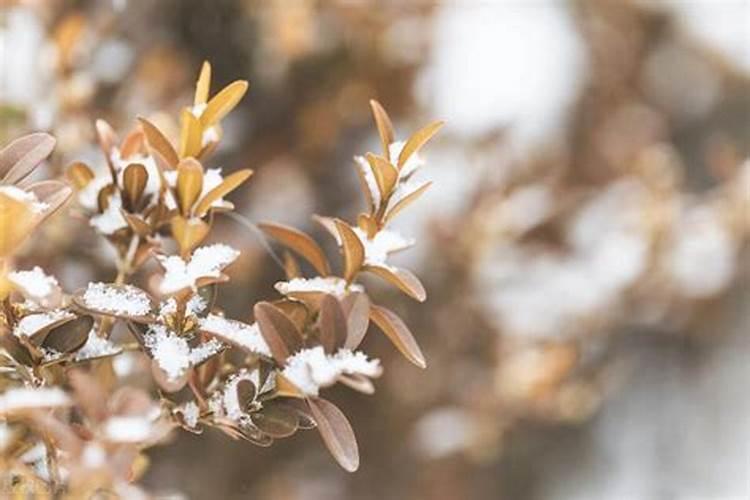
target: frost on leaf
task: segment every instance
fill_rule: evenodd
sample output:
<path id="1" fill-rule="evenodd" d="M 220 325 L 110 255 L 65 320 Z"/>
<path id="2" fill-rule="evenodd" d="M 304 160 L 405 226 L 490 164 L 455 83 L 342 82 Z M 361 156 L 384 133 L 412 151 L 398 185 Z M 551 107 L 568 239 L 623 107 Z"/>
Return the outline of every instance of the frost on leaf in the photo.
<path id="1" fill-rule="evenodd" d="M 259 329 L 256 324 L 248 325 L 239 321 L 227 319 L 221 316 L 210 314 L 206 317 L 201 319 L 200 324 L 200 329 L 205 332 L 235 345 L 248 351 L 266 356 L 271 358 L 271 352 L 267 344 L 260 333 Z"/>
<path id="2" fill-rule="evenodd" d="M 152 306 L 150 296 L 144 291 L 134 286 L 126 285 L 114 285 L 103 283 L 90 283 L 80 299 L 82 306 L 89 310 L 106 314 L 125 317 L 144 317 L 150 315 Z"/>
<path id="3" fill-rule="evenodd" d="M 201 279 L 210 278 L 216 279 L 221 277 L 221 271 L 239 256 L 239 252 L 228 245 L 218 244 L 197 248 L 192 255 L 191 259 L 187 262 L 178 256 L 159 256 L 159 261 L 166 272 L 160 285 L 160 291 L 165 294 L 172 294 L 187 288 L 196 289 Z"/>
<path id="4" fill-rule="evenodd" d="M 332 355 L 327 355 L 321 345 L 313 348 L 305 349 L 296 353 L 288 359 L 282 375 L 306 395 L 311 396 L 317 396 L 321 387 L 329 386 L 335 383 L 341 375 L 360 375 L 371 378 L 378 377 L 381 373 L 380 361 L 376 359 L 369 360 L 363 352 L 354 352 L 347 349 L 341 349 Z"/>

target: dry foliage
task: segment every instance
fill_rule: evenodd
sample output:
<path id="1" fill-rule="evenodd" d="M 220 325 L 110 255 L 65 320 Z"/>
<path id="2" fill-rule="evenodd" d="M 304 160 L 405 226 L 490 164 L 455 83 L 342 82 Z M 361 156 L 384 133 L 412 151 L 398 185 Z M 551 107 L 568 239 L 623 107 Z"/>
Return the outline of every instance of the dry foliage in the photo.
<path id="1" fill-rule="evenodd" d="M 352 428 L 343 413 L 319 392 L 339 382 L 365 394 L 374 392 L 372 380 L 381 374 L 381 364 L 358 349 L 372 321 L 411 363 L 424 368 L 426 361 L 410 330 L 396 314 L 373 302 L 357 279 L 363 273 L 373 273 L 420 302 L 426 299 L 425 289 L 413 273 L 387 263 L 388 254 L 410 247 L 414 243 L 386 227 L 396 214 L 419 197 L 429 185 L 415 182 L 413 174 L 423 163 L 417 151 L 439 130 L 441 123 L 431 124 L 399 143 L 388 116 L 378 102 L 371 103 L 384 151 L 355 158 L 369 208 L 352 224 L 336 218 L 315 218 L 337 241 L 342 258 L 340 277 L 317 242 L 299 230 L 270 222 L 258 225 L 264 233 L 288 249 L 285 260 L 286 280 L 275 285 L 281 297 L 271 302 L 257 302 L 252 309 L 253 323 L 225 317 L 217 303 L 220 285 L 230 279 L 226 271 L 241 253 L 222 243 L 205 244 L 216 216 L 235 207 L 224 198 L 248 180 L 253 171 L 244 168 L 224 177 L 220 170 L 204 167 L 222 136 L 221 121 L 239 102 L 248 88 L 247 82 L 235 81 L 211 97 L 211 65 L 204 63 L 197 82 L 194 104 L 181 110 L 178 143 L 144 116 L 121 140 L 104 120 L 95 124 L 106 168 L 98 169 L 76 162 L 66 172 L 92 228 L 115 248 L 117 277 L 110 283 L 92 283 L 70 294 L 38 267 L 25 271 L 13 270 L 13 254 L 33 229 L 69 198 L 73 190 L 61 181 L 24 182 L 28 174 L 51 153 L 55 140 L 45 134 L 33 134 L 13 142 L 0 153 L 0 298 L 0 354 L 0 417 L 4 438 L 0 461 L 19 493 L 42 490 L 79 498 L 101 490 L 130 498 L 145 494 L 134 484 L 147 465 L 143 450 L 162 441 L 175 426 L 198 435 L 208 427 L 264 447 L 301 429 L 317 428 L 334 458 L 348 472 L 358 469 L 359 453 Z M 150 371 L 153 384 L 132 383 L 134 369 L 123 373 L 119 359 Z M 302 276 L 298 258 L 308 262 L 317 276 Z"/>

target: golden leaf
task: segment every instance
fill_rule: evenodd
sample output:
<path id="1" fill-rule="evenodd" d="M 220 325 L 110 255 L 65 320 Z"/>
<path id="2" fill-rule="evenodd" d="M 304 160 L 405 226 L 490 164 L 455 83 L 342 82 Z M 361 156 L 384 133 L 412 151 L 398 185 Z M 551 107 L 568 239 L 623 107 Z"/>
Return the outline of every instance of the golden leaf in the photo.
<path id="1" fill-rule="evenodd" d="M 208 61 L 204 61 L 197 81 L 194 102 L 194 106 L 206 103 L 210 92 L 211 74 L 211 66 Z"/>
<path id="2" fill-rule="evenodd" d="M 77 190 L 83 189 L 94 177 L 94 174 L 88 166 L 81 162 L 75 162 L 68 167 L 66 173 L 68 178 Z"/>
<path id="3" fill-rule="evenodd" d="M 376 100 L 370 100 L 370 104 L 379 134 L 384 155 L 389 158 L 390 157 L 389 150 L 390 144 L 394 142 L 394 130 L 391 121 L 383 107 Z"/>
<path id="4" fill-rule="evenodd" d="M 203 128 L 200 121 L 193 115 L 191 111 L 186 108 L 182 110 L 181 119 L 181 128 L 179 154 L 180 158 L 197 157 L 202 149 L 202 142 Z"/>
<path id="5" fill-rule="evenodd" d="M 123 184 L 125 199 L 126 203 L 131 207 L 135 208 L 137 205 L 145 189 L 148 179 L 148 173 L 146 169 L 142 164 L 136 163 L 132 163 L 126 167 L 123 173 Z"/>
<path id="6" fill-rule="evenodd" d="M 204 129 L 207 129 L 222 119 L 237 105 L 244 95 L 248 87 L 248 82 L 243 80 L 238 80 L 228 85 L 212 98 L 207 104 L 206 108 L 201 115 L 200 122 Z"/>
<path id="7" fill-rule="evenodd" d="M 397 201 L 386 214 L 384 221 L 386 224 L 390 221 L 402 210 L 415 201 L 433 184 L 430 180 L 418 188 Z"/>
<path id="8" fill-rule="evenodd" d="M 227 195 L 238 187 L 248 179 L 254 172 L 249 169 L 242 169 L 226 177 L 221 183 L 206 194 L 200 201 L 195 210 L 195 214 L 201 217 L 207 213 L 213 203 Z"/>
<path id="9" fill-rule="evenodd" d="M 335 219 L 336 228 L 340 237 L 340 242 L 344 259 L 344 277 L 347 282 L 351 282 L 359 271 L 364 263 L 365 252 L 364 247 L 358 236 L 350 226 L 341 220 Z"/>
<path id="10" fill-rule="evenodd" d="M 184 256 L 189 254 L 207 235 L 210 227 L 206 222 L 199 218 L 186 218 L 178 215 L 171 218 L 171 228 L 173 236 L 180 248 L 180 253 Z"/>
<path id="11" fill-rule="evenodd" d="M 177 199 L 177 203 L 183 216 L 188 216 L 192 207 L 198 199 L 203 189 L 203 168 L 199 162 L 191 158 L 187 158 L 180 161 L 177 168 L 178 171 L 176 189 Z"/>
<path id="12" fill-rule="evenodd" d="M 436 121 L 424 127 L 416 132 L 408 139 L 399 156 L 397 165 L 400 170 L 411 155 L 415 153 L 438 132 L 445 122 L 440 121 Z"/>
<path id="13" fill-rule="evenodd" d="M 148 144 L 151 149 L 157 151 L 171 168 L 175 168 L 179 161 L 178 155 L 171 143 L 161 131 L 156 126 L 146 119 L 142 117 L 137 118 L 140 122 Z"/>
<path id="14" fill-rule="evenodd" d="M 390 195 L 398 180 L 399 172 L 389 161 L 382 157 L 371 153 L 367 153 L 366 158 L 372 170 L 380 192 L 382 203 L 384 203 Z"/>

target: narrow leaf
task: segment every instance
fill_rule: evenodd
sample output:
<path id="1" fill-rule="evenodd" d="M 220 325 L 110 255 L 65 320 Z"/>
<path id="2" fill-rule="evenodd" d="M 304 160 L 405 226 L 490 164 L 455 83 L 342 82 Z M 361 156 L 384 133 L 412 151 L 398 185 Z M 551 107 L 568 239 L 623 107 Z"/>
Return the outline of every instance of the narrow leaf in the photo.
<path id="1" fill-rule="evenodd" d="M 170 167 L 175 168 L 179 160 L 177 153 L 171 143 L 166 137 L 156 126 L 146 119 L 140 116 L 138 119 L 146 137 L 147 143 L 150 148 L 158 152 L 164 160 L 168 163 Z"/>
<path id="2" fill-rule="evenodd" d="M 443 121 L 436 121 L 424 127 L 413 134 L 408 140 L 404 146 L 399 156 L 397 165 L 400 170 L 411 155 L 415 153 L 437 133 L 443 125 Z"/>
<path id="3" fill-rule="evenodd" d="M 391 220 L 402 210 L 415 201 L 431 186 L 432 182 L 426 182 L 426 183 L 394 203 L 392 208 L 387 213 L 385 219 L 385 223 L 387 223 Z"/>
<path id="4" fill-rule="evenodd" d="M 178 165 L 178 172 L 176 189 L 177 195 L 177 203 L 183 216 L 188 216 L 191 209 L 197 200 L 201 193 L 203 188 L 203 169 L 200 163 L 190 157 L 181 161 Z"/>
<path id="5" fill-rule="evenodd" d="M 203 129 L 200 121 L 193 115 L 191 111 L 187 109 L 183 109 L 181 116 L 181 128 L 179 154 L 180 158 L 195 157 L 199 156 L 202 146 L 202 139 Z"/>
<path id="6" fill-rule="evenodd" d="M 423 302 L 426 298 L 426 292 L 423 286 L 417 277 L 409 271 L 405 269 L 397 268 L 392 266 L 370 265 L 366 265 L 363 270 L 373 273 L 389 282 L 397 287 L 402 291 L 419 302 Z"/>
<path id="7" fill-rule="evenodd" d="M 206 103 L 210 92 L 211 72 L 211 66 L 208 61 L 204 61 L 196 84 L 196 89 L 194 103 L 195 106 Z"/>
<path id="8" fill-rule="evenodd" d="M 207 193 L 201 200 L 196 208 L 195 212 L 200 218 L 207 213 L 213 203 L 227 195 L 238 187 L 248 179 L 254 172 L 249 169 L 243 169 L 233 173 L 225 178 L 222 183 L 217 186 Z"/>
<path id="9" fill-rule="evenodd" d="M 363 245 L 359 238 L 350 226 L 341 220 L 336 219 L 335 224 L 340 237 L 340 242 L 344 258 L 344 277 L 347 282 L 351 282 L 357 273 L 361 268 L 364 262 L 365 253 Z"/>
<path id="10" fill-rule="evenodd" d="M 365 335 L 369 326 L 370 304 L 370 300 L 366 294 L 359 292 L 353 292 L 346 296 L 342 301 L 342 306 L 346 316 L 347 326 L 347 335 L 344 347 L 348 349 L 353 350 L 359 346 Z"/>
<path id="11" fill-rule="evenodd" d="M 56 141 L 51 135 L 44 133 L 33 133 L 17 139 L 12 142 L 0 151 L 0 179 L 7 184 L 15 184 L 27 177 L 38 165 L 50 155 L 55 146 Z"/>
<path id="12" fill-rule="evenodd" d="M 370 317 L 375 324 L 382 330 L 400 352 L 411 362 L 421 368 L 425 368 L 426 364 L 425 359 L 417 343 L 409 329 L 397 315 L 388 309 L 373 304 L 370 309 Z"/>
<path id="13" fill-rule="evenodd" d="M 307 261 L 323 276 L 330 274 L 330 267 L 327 259 L 324 253 L 318 244 L 309 236 L 303 232 L 288 226 L 268 222 L 263 223 L 259 223 L 258 226 L 262 231 L 297 253 Z"/>
<path id="14" fill-rule="evenodd" d="M 394 130 L 391 121 L 383 107 L 376 100 L 370 100 L 370 104 L 379 134 L 384 155 L 389 158 L 389 145 L 394 142 Z"/>
<path id="15" fill-rule="evenodd" d="M 238 80 L 230 84 L 223 89 L 210 100 L 200 118 L 200 122 L 204 129 L 208 128 L 223 119 L 238 103 L 242 98 L 247 90 L 248 86 L 247 82 L 243 80 Z"/>

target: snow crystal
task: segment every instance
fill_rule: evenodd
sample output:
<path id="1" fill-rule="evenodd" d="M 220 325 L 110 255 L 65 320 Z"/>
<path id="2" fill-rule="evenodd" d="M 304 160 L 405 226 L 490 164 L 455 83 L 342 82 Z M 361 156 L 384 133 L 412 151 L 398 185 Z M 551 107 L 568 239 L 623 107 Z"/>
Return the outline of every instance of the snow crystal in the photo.
<path id="1" fill-rule="evenodd" d="M 4 195 L 14 200 L 22 203 L 28 206 L 31 210 L 33 212 L 37 214 L 41 214 L 48 210 L 49 208 L 48 204 L 41 202 L 33 192 L 27 191 L 11 185 L 2 185 L 0 188 L 0 194 Z"/>
<path id="2" fill-rule="evenodd" d="M 144 416 L 113 416 L 106 421 L 103 427 L 103 431 L 106 438 L 111 441 L 121 443 L 138 443 L 148 440 L 152 433 L 152 421 L 148 418 Z"/>
<path id="3" fill-rule="evenodd" d="M 337 277 L 316 277 L 314 278 L 295 278 L 289 281 L 276 282 L 275 287 L 281 294 L 286 295 L 297 292 L 317 292 L 330 294 L 340 298 L 344 296 L 349 292 L 365 290 L 359 285 L 350 285 L 348 288 L 345 280 Z"/>
<path id="4" fill-rule="evenodd" d="M 122 350 L 119 347 L 107 339 L 96 334 L 95 328 L 89 332 L 87 342 L 76 352 L 75 361 L 81 361 L 117 354 Z"/>
<path id="5" fill-rule="evenodd" d="M 128 227 L 127 222 L 121 212 L 122 203 L 119 196 L 112 196 L 109 200 L 109 204 L 106 209 L 100 214 L 91 217 L 89 223 L 93 227 L 100 233 L 104 235 L 111 235 L 121 229 Z"/>
<path id="6" fill-rule="evenodd" d="M 137 287 L 126 285 L 116 286 L 100 282 L 89 284 L 82 298 L 85 305 L 93 310 L 117 315 L 138 316 L 147 316 L 151 311 L 151 303 L 150 298 L 147 293 Z"/>
<path id="7" fill-rule="evenodd" d="M 189 367 L 200 363 L 214 355 L 222 349 L 223 345 L 214 339 L 191 349 L 186 339 L 171 332 L 163 325 L 151 325 L 145 339 L 145 343 L 159 366 L 171 380 L 179 379 Z"/>
<path id="8" fill-rule="evenodd" d="M 384 265 L 386 262 L 388 254 L 408 248 L 414 244 L 414 240 L 409 238 L 405 238 L 397 232 L 385 229 L 378 232 L 372 239 L 368 239 L 366 233 L 357 226 L 354 231 L 360 239 L 365 249 L 365 264 Z"/>
<path id="9" fill-rule="evenodd" d="M 216 335 L 225 340 L 256 353 L 271 357 L 270 349 L 263 338 L 256 324 L 248 325 L 238 321 L 230 320 L 214 314 L 210 314 L 205 318 L 201 319 L 200 324 L 200 329 Z"/>
<path id="10" fill-rule="evenodd" d="M 52 310 L 52 311 L 35 314 L 31 314 L 23 317 L 16 325 L 13 331 L 14 335 L 19 337 L 32 335 L 41 329 L 46 327 L 58 321 L 65 319 L 70 319 L 75 318 L 73 314 L 64 310 Z"/>
<path id="11" fill-rule="evenodd" d="M 0 414 L 11 412 L 15 410 L 20 410 L 34 408 L 45 408 L 63 406 L 70 404 L 70 400 L 65 392 L 58 388 L 14 388 L 6 391 L 0 395 Z"/>
<path id="12" fill-rule="evenodd" d="M 178 256 L 160 256 L 159 259 L 166 272 L 160 286 L 161 291 L 166 294 L 176 292 L 186 288 L 195 288 L 197 280 L 204 277 L 215 278 L 219 277 L 223 268 L 229 265 L 239 256 L 239 252 L 228 245 L 220 244 L 216 244 L 208 246 L 201 247 L 194 251 L 192 257 L 188 263 Z"/>
<path id="13" fill-rule="evenodd" d="M 289 358 L 282 374 L 306 395 L 317 396 L 320 387 L 332 385 L 340 375 L 345 374 L 353 375 L 357 374 L 369 377 L 376 377 L 380 375 L 381 371 L 380 363 L 378 359 L 369 360 L 363 352 L 353 352 L 347 349 L 341 349 L 333 355 L 326 354 L 322 346 L 300 350 Z"/>
<path id="14" fill-rule="evenodd" d="M 8 276 L 9 281 L 14 284 L 17 288 L 21 289 L 25 295 L 38 300 L 44 299 L 53 293 L 59 285 L 57 280 L 52 276 L 46 275 L 40 267 L 37 266 L 32 269 L 27 271 L 19 271 L 11 272 Z"/>

